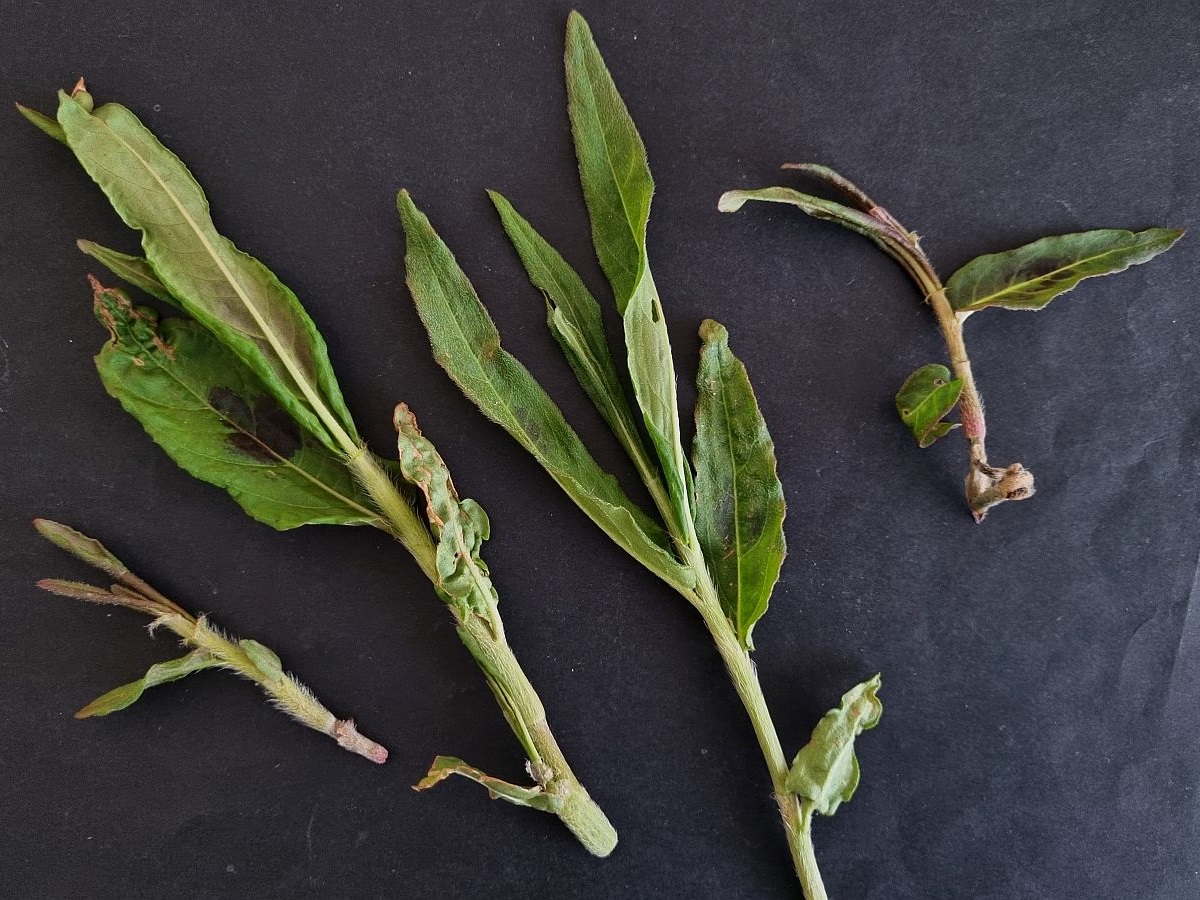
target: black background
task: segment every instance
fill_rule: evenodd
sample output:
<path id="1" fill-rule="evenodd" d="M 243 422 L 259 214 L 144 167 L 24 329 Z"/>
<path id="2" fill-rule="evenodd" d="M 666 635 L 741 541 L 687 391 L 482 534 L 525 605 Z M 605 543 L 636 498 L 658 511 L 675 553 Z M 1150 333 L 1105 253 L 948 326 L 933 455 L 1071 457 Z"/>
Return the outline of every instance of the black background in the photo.
<path id="1" fill-rule="evenodd" d="M 89 359 L 100 344 L 77 236 L 133 250 L 137 243 L 67 152 L 9 113 L 0 126 L 0 557 L 0 894 L 7 896 L 787 897 L 797 895 L 754 737 L 696 615 L 598 532 L 509 437 L 483 420 L 435 365 L 404 289 L 395 189 L 409 187 L 476 282 L 511 349 L 539 376 L 607 466 L 631 475 L 544 329 L 541 297 L 527 282 L 482 191 L 498 187 L 601 289 L 574 169 L 560 62 L 567 3 L 181 4 L 124 2 L 5 5 L 0 41 L 0 94 L 52 112 L 55 91 L 84 73 L 98 102 L 123 101 L 186 161 L 209 192 L 220 228 L 294 287 L 322 329 L 360 427 L 378 449 L 390 445 L 389 409 L 404 398 L 495 526 L 488 549 L 510 635 L 573 765 L 622 833 L 611 860 L 591 860 L 554 818 L 492 802 L 461 779 L 420 796 L 408 789 L 437 752 L 459 755 L 499 776 L 520 777 L 520 752 L 447 617 L 410 559 L 376 532 L 314 527 L 282 535 L 250 520 L 221 492 L 181 472 L 102 391 Z M 1192 603 L 1200 541 L 1197 477 L 1200 247 L 1194 235 L 1152 264 L 1083 286 L 1039 315 L 985 311 L 966 330 L 988 406 L 992 462 L 1024 461 L 1038 475 L 1038 496 L 973 525 L 959 495 L 966 447 L 958 435 L 920 452 L 891 409 L 891 395 L 913 367 L 945 358 L 934 323 L 897 267 L 862 239 L 779 206 L 716 214 L 721 190 L 784 182 L 779 162 L 823 160 L 855 179 L 915 230 L 945 275 L 978 254 L 1085 227 L 1194 226 L 1200 212 L 1200 13 L 1192 2 L 612 4 L 583 8 L 647 145 L 658 187 L 649 238 L 690 420 L 698 322 L 720 318 L 751 373 L 780 454 L 790 555 L 770 611 L 756 631 L 760 674 L 789 754 L 849 685 L 882 670 L 886 716 L 859 744 L 864 780 L 855 799 L 815 831 L 826 881 L 836 898 L 1191 898 L 1200 894 L 1200 627 Z M 90 574 L 32 533 L 33 515 L 56 517 L 103 539 L 148 579 L 235 632 L 264 640 L 329 704 L 393 750 L 378 769 L 273 712 L 250 685 L 213 672 L 154 690 L 126 713 L 77 723 L 71 711 L 175 652 L 168 635 L 147 640 L 138 617 L 39 594 L 32 580 Z"/>

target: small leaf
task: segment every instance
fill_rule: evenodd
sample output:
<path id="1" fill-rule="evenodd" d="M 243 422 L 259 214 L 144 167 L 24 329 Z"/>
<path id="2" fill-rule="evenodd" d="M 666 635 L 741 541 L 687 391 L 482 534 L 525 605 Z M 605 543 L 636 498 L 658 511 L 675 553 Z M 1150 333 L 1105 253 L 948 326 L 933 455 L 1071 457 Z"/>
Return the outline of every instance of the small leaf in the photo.
<path id="1" fill-rule="evenodd" d="M 87 563 L 101 570 L 111 577 L 118 580 L 129 572 L 128 567 L 105 547 L 102 543 L 60 523 L 47 519 L 39 518 L 34 520 L 34 526 L 38 533 L 55 545 Z"/>
<path id="2" fill-rule="evenodd" d="M 54 119 L 36 110 L 27 107 L 17 102 L 16 107 L 19 113 L 28 121 L 44 133 L 63 144 L 67 143 L 66 137 L 61 125 Z"/>
<path id="3" fill-rule="evenodd" d="M 1047 237 L 1013 250 L 979 257 L 959 269 L 946 283 L 946 293 L 952 307 L 960 312 L 971 312 L 992 306 L 1017 310 L 1040 310 L 1055 297 L 1072 289 L 1083 279 L 1122 271 L 1130 266 L 1144 263 L 1171 247 L 1184 233 L 1179 230 L 1153 228 L 1141 232 L 1107 229 Z"/>
<path id="4" fill-rule="evenodd" d="M 479 555 L 482 544 L 490 535 L 490 524 L 484 509 L 472 499 L 460 500 L 447 467 L 434 446 L 420 431 L 415 417 L 406 404 L 400 403 L 394 411 L 394 423 L 398 436 L 399 465 L 403 477 L 421 491 L 426 501 L 426 516 L 438 541 L 436 556 L 437 588 L 446 600 L 459 607 L 465 616 L 470 611 L 483 614 L 498 603 L 498 594 L 491 581 L 488 567 Z"/>
<path id="5" fill-rule="evenodd" d="M 223 488 L 254 518 L 280 530 L 308 524 L 381 524 L 373 506 L 338 457 L 308 433 L 302 432 L 246 365 L 196 322 L 172 318 L 159 322 L 152 310 L 134 308 L 122 292 L 96 285 L 96 313 L 111 335 L 95 361 L 104 386 L 182 468 L 198 478 Z"/>
<path id="6" fill-rule="evenodd" d="M 613 477 L 602 471 L 553 402 L 522 364 L 500 346 L 500 335 L 467 278 L 448 249 L 406 191 L 400 191 L 397 202 L 407 241 L 406 263 L 408 287 L 430 339 L 436 359 L 474 404 L 526 448 L 581 508 L 624 549 L 673 586 L 690 583 L 689 573 L 673 558 L 662 530 L 628 498 Z"/>
<path id="7" fill-rule="evenodd" d="M 568 106 L 583 192 L 591 221 L 593 241 L 599 261 L 614 290 L 621 314 L 643 279 L 646 268 L 646 229 L 654 186 L 647 163 L 646 150 L 598 50 L 585 19 L 573 10 L 568 19 L 565 59 Z"/>
<path id="8" fill-rule="evenodd" d="M 752 647 L 751 630 L 765 612 L 785 554 L 783 527 L 785 507 L 781 483 L 777 477 L 774 447 L 743 364 L 730 352 L 727 329 L 712 320 L 706 320 L 699 329 L 703 344 L 697 381 L 696 434 L 692 453 L 696 472 L 696 531 L 716 583 L 722 605 L 747 650 Z"/>
<path id="9" fill-rule="evenodd" d="M 201 650 L 196 650 L 180 658 L 152 665 L 141 679 L 118 687 L 97 698 L 76 713 L 75 718 L 79 719 L 104 716 L 128 707 L 139 699 L 146 689 L 165 683 L 181 679 L 194 672 L 222 665 L 217 661 Z"/>
<path id="10" fill-rule="evenodd" d="M 91 241 L 80 239 L 77 243 L 78 249 L 99 262 L 121 279 L 174 308 L 180 308 L 180 302 L 172 297 L 150 265 L 144 258 L 133 256 L 110 249 Z"/>
<path id="11" fill-rule="evenodd" d="M 264 677 L 270 681 L 284 676 L 282 662 L 274 651 L 257 641 L 250 639 L 240 639 L 237 643 L 240 648 Z"/>
<path id="12" fill-rule="evenodd" d="M 189 171 L 127 108 L 111 103 L 92 111 L 78 99 L 61 92 L 58 118 L 71 149 L 128 226 L 140 230 L 146 259 L 171 296 L 247 365 L 271 394 L 304 428 L 336 452 L 357 453 L 358 438 L 335 378 L 323 339 L 293 293 L 262 263 L 239 250 L 215 230 L 204 193 Z"/>
<path id="13" fill-rule="evenodd" d="M 876 695 L 882 683 L 879 674 L 856 686 L 842 696 L 840 707 L 828 712 L 817 725 L 810 741 L 796 755 L 787 779 L 786 788 L 812 803 L 815 811 L 824 815 L 832 815 L 841 803 L 851 800 L 859 781 L 859 765 L 854 752 L 854 740 L 859 734 L 876 726 L 882 714 L 882 704 Z"/>
<path id="14" fill-rule="evenodd" d="M 427 790 L 454 774 L 463 776 L 487 788 L 491 799 L 503 799 L 510 803 L 556 814 L 563 810 L 564 800 L 559 795 L 550 793 L 539 786 L 526 788 L 492 777 L 454 757 L 437 756 L 428 773 L 413 789 L 419 791 Z"/>
<path id="15" fill-rule="evenodd" d="M 941 420 L 952 411 L 958 402 L 962 387 L 962 379 L 952 379 L 951 372 L 945 366 L 938 364 L 928 364 L 913 372 L 906 380 L 896 396 L 896 404 L 902 421 L 907 425 L 922 448 L 928 447 L 935 441 L 957 427 L 959 423 L 949 423 Z"/>

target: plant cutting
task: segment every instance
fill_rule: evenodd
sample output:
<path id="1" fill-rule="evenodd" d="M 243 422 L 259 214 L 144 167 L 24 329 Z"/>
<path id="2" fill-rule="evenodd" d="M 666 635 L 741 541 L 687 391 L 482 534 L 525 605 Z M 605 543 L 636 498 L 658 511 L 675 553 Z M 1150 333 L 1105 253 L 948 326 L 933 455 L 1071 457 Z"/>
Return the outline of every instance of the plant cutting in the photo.
<path id="1" fill-rule="evenodd" d="M 387 762 L 388 750 L 358 732 L 353 719 L 339 719 L 318 701 L 310 690 L 285 671 L 278 656 L 266 646 L 254 640 L 229 638 L 213 626 L 205 615 L 196 617 L 140 578 L 98 541 L 57 522 L 37 518 L 34 528 L 51 542 L 98 569 L 116 582 L 107 588 L 58 579 L 41 579 L 36 586 L 51 593 L 92 603 L 124 607 L 153 617 L 148 630 L 164 627 L 176 634 L 189 652 L 182 657 L 152 665 L 142 678 L 107 692 L 75 713 L 77 719 L 105 716 L 131 706 L 151 687 L 181 679 L 195 672 L 216 668 L 232 671 L 259 685 L 275 706 L 306 726 L 331 737 L 342 747 L 377 763 Z"/>
<path id="2" fill-rule="evenodd" d="M 675 373 L 661 302 L 647 261 L 646 232 L 653 186 L 643 144 L 582 17 L 572 12 L 567 26 L 566 75 L 571 125 L 595 248 L 622 317 L 633 404 L 605 336 L 600 306 L 575 270 L 499 193 L 490 196 L 532 282 L 546 297 L 548 324 L 583 387 L 631 459 L 657 510 L 657 519 L 645 513 L 597 463 L 549 396 L 518 360 L 501 348 L 499 333 L 464 272 L 406 190 L 399 193 L 398 206 L 407 240 L 407 282 L 437 359 L 468 397 L 533 455 L 578 506 L 621 547 L 690 602 L 708 627 L 750 718 L 768 768 L 796 871 L 808 899 L 826 897 L 812 843 L 813 816 L 831 814 L 855 792 L 859 774 L 853 739 L 880 720 L 879 675 L 853 688 L 819 725 L 790 765 L 787 761 L 751 661 L 752 630 L 765 612 L 784 557 L 784 502 L 773 445 L 743 365 L 732 353 L 725 328 L 710 319 L 702 324 L 695 436 L 690 462 L 681 441 Z"/>
<path id="3" fill-rule="evenodd" d="M 396 409 L 400 463 L 385 461 L 367 447 L 346 407 L 322 337 L 295 295 L 262 263 L 238 249 L 215 229 L 204 193 L 185 166 L 125 107 L 112 103 L 95 108 L 82 82 L 71 93 L 61 92 L 56 120 L 21 107 L 22 113 L 48 134 L 67 144 L 126 224 L 142 233 L 143 258 L 82 242 L 80 248 L 119 276 L 185 315 L 164 318 L 92 278 L 95 313 L 110 335 L 95 361 L 104 386 L 180 466 L 195 476 L 225 489 L 251 517 L 280 530 L 316 523 L 372 526 L 394 537 L 409 551 L 453 616 L 459 636 L 475 658 L 528 760 L 531 786 L 507 784 L 449 757 L 438 757 L 424 787 L 449 774 L 460 774 L 484 784 L 491 796 L 558 815 L 592 854 L 608 855 L 616 844 L 616 832 L 568 765 L 548 725 L 545 710 L 507 642 L 496 591 L 479 551 L 491 531 L 484 509 L 472 500 L 459 498 L 445 465 L 404 404 Z M 424 500 L 420 512 L 399 483 L 407 482 Z"/>
<path id="4" fill-rule="evenodd" d="M 1039 310 L 1086 278 L 1110 274 L 1146 262 L 1169 248 L 1184 234 L 1181 230 L 1153 228 L 1138 232 L 1104 229 L 1046 237 L 1015 249 L 981 256 L 965 264 L 943 284 L 920 245 L 919 238 L 855 184 L 826 166 L 807 163 L 783 165 L 817 180 L 841 194 L 849 205 L 783 187 L 729 191 L 721 196 L 718 206 L 722 212 L 736 212 L 748 201 L 787 203 L 818 219 L 834 222 L 868 238 L 902 266 L 935 314 L 947 348 L 951 367 L 934 363 L 920 367 L 906 379 L 895 398 L 899 415 L 923 449 L 961 425 L 969 450 L 969 466 L 965 481 L 966 500 L 976 522 L 982 522 L 990 509 L 1003 502 L 1027 499 L 1034 494 L 1034 474 L 1020 463 L 992 466 L 987 458 L 984 410 L 964 341 L 963 325 L 972 314 L 985 309 Z M 944 421 L 957 406 L 959 423 Z"/>

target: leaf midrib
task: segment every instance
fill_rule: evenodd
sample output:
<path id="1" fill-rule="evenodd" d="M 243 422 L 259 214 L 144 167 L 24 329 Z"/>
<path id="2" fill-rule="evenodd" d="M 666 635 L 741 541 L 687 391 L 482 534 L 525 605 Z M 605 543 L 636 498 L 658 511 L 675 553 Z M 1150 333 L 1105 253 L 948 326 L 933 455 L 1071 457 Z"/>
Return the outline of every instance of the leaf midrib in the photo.
<path id="1" fill-rule="evenodd" d="M 98 116 L 88 115 L 91 120 L 96 121 L 144 167 L 170 201 L 184 218 L 189 227 L 254 320 L 282 364 L 305 396 L 312 408 L 348 454 L 357 453 L 357 448 L 329 411 L 296 363 L 285 350 L 257 307 L 252 303 L 239 282 L 212 245 L 183 203 L 160 177 L 151 164 L 105 120 Z"/>

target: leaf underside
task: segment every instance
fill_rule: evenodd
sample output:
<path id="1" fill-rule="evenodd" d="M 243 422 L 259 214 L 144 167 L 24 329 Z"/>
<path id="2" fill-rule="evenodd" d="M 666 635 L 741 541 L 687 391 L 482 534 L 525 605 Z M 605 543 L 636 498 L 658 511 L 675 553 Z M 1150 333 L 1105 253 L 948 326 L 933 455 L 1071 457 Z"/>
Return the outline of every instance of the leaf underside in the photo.
<path id="1" fill-rule="evenodd" d="M 1124 230 L 1106 229 L 1047 237 L 1010 251 L 980 256 L 956 271 L 946 283 L 946 294 L 953 308 L 960 312 L 971 312 L 993 306 L 1016 310 L 1041 310 L 1056 296 L 1071 290 L 1083 279 L 1119 272 L 1133 265 L 1142 264 L 1168 249 L 1182 236 L 1183 231 L 1160 228 L 1153 228 L 1136 233 Z"/>
<path id="2" fill-rule="evenodd" d="M 250 369 L 195 321 L 172 318 L 159 322 L 152 310 L 134 308 L 121 291 L 99 288 L 96 295 L 96 314 L 110 331 L 110 338 L 95 359 L 104 388 L 136 419 L 177 464 L 196 477 L 225 489 L 254 518 L 280 530 L 308 524 L 380 524 L 371 504 L 338 457 L 308 433 L 301 430 Z"/>
<path id="3" fill-rule="evenodd" d="M 148 261 L 143 258 L 119 252 L 88 240 L 79 240 L 76 245 L 82 252 L 99 262 L 121 279 L 158 300 L 174 308 L 179 308 L 179 303 L 161 282 Z"/>
<path id="4" fill-rule="evenodd" d="M 221 339 L 258 377 L 263 385 L 302 426 L 332 449 L 348 450 L 330 431 L 340 428 L 348 440 L 357 440 L 354 425 L 346 409 L 323 340 L 297 299 L 262 263 L 239 250 L 215 230 L 204 193 L 189 171 L 127 108 L 109 103 L 92 112 L 80 101 L 60 91 L 58 122 L 72 151 L 127 225 L 142 232 L 142 246 L 150 267 L 167 290 L 190 315 Z"/>
<path id="5" fill-rule="evenodd" d="M 908 427 L 922 448 L 927 447 L 953 429 L 959 424 L 942 421 L 957 405 L 962 389 L 962 379 L 954 379 L 948 368 L 939 364 L 928 364 L 914 371 L 905 381 L 895 398 L 897 409 L 902 420 Z"/>
<path id="6" fill-rule="evenodd" d="M 220 661 L 211 657 L 201 650 L 196 650 L 180 658 L 152 665 L 141 679 L 118 687 L 97 698 L 74 714 L 76 719 L 104 716 L 128 707 L 138 700 L 147 689 L 162 684 L 181 679 L 194 672 L 222 665 Z"/>
<path id="7" fill-rule="evenodd" d="M 882 683 L 879 674 L 844 693 L 839 707 L 828 712 L 817 725 L 810 740 L 795 757 L 786 782 L 787 789 L 811 802 L 815 811 L 824 815 L 833 815 L 841 803 L 851 800 L 859 782 L 860 770 L 854 751 L 854 741 L 859 734 L 876 726 L 882 714 L 882 704 L 876 695 Z"/>
<path id="8" fill-rule="evenodd" d="M 745 647 L 751 648 L 751 629 L 765 612 L 785 555 L 783 524 L 785 508 L 782 486 L 777 476 L 775 450 L 743 364 L 729 350 L 727 329 L 712 320 L 706 320 L 699 331 L 703 342 L 697 383 L 696 432 L 694 443 L 696 530 L 710 570 L 717 584 L 721 603 Z"/>

